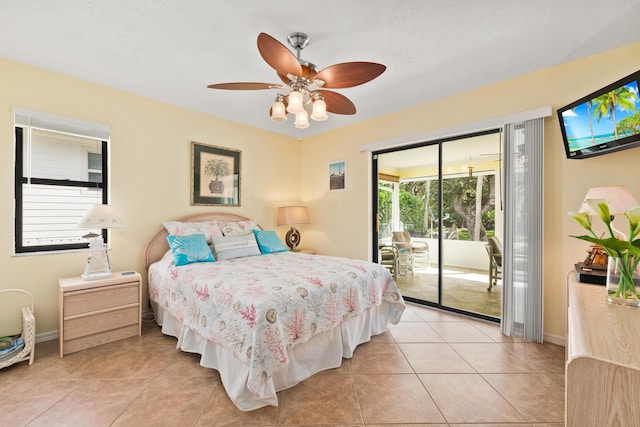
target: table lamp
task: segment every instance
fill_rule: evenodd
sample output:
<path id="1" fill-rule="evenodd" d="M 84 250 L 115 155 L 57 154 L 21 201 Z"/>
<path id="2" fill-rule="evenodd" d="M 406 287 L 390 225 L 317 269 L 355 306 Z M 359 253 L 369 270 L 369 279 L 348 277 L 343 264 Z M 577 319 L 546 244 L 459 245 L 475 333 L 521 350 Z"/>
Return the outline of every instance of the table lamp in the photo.
<path id="1" fill-rule="evenodd" d="M 106 246 L 104 242 L 102 234 L 91 232 L 82 237 L 89 239 L 89 245 L 90 253 L 82 278 L 85 280 L 93 280 L 111 277 L 112 275 Z M 78 224 L 78 227 L 89 229 L 100 229 L 123 228 L 125 225 L 115 210 L 111 205 L 101 204 L 95 204 L 87 213 Z"/>
<path id="2" fill-rule="evenodd" d="M 597 215 L 597 212 L 586 202 L 589 200 L 599 199 L 606 200 L 609 208 L 611 219 L 612 221 L 616 215 L 624 214 L 626 210 L 630 207 L 639 205 L 634 197 L 625 186 L 607 186 L 605 187 L 595 187 L 589 188 L 579 209 L 578 212 L 584 212 L 590 215 Z M 611 227 L 613 230 L 621 236 L 625 236 L 625 234 L 615 229 L 612 222 Z"/>
<path id="3" fill-rule="evenodd" d="M 592 215 L 598 214 L 587 204 L 587 200 L 592 199 L 602 199 L 607 200 L 610 212 L 612 216 L 624 213 L 627 208 L 638 204 L 634 197 L 625 186 L 608 186 L 604 187 L 593 187 L 588 190 L 578 212 L 586 212 Z"/>
<path id="4" fill-rule="evenodd" d="M 285 242 L 291 251 L 296 251 L 301 238 L 300 233 L 295 226 L 302 224 L 309 224 L 308 210 L 306 206 L 287 206 L 278 208 L 278 217 L 277 226 L 291 226 L 291 229 L 286 233 Z"/>

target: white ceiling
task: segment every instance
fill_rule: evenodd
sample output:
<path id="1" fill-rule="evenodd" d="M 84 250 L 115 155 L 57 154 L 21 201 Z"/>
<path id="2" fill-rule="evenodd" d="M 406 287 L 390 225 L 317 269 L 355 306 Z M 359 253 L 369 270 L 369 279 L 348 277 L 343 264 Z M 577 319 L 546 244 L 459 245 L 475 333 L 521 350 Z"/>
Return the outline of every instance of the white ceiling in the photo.
<path id="1" fill-rule="evenodd" d="M 278 2 L 259 0 L 214 1 L 205 0 L 0 0 L 0 56 L 285 135 L 302 138 L 461 92 L 635 42 L 640 40 L 640 0 L 456 0 L 341 0 Z M 257 49 L 256 38 L 263 31 L 286 45 L 287 34 L 296 31 L 306 32 L 312 40 L 301 56 L 321 68 L 341 62 L 366 61 L 384 63 L 388 68 L 380 77 L 361 86 L 336 90 L 353 101 L 358 111 L 354 116 L 331 115 L 326 122 L 312 122 L 308 129 L 294 129 L 292 120 L 282 123 L 271 122 L 268 113 L 276 90 L 246 91 L 228 91 L 207 89 L 208 84 L 240 81 L 279 82 L 275 72 L 264 62 Z"/>

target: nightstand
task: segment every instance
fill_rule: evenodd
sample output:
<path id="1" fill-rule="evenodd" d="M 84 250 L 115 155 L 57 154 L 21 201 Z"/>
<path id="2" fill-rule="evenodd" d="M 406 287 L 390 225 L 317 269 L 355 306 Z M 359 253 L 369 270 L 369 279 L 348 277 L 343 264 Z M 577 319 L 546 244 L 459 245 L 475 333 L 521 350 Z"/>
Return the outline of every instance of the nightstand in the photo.
<path id="1" fill-rule="evenodd" d="M 60 357 L 75 352 L 133 336 L 141 336 L 141 276 L 136 272 L 114 272 L 112 277 L 94 280 L 84 280 L 81 276 L 59 279 L 59 329 Z"/>

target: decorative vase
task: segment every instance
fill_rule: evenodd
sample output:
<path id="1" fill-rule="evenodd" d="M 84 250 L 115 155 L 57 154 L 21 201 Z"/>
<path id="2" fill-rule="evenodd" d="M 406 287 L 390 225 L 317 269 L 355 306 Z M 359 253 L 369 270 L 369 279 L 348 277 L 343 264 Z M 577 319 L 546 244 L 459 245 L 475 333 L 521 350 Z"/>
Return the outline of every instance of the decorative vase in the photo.
<path id="1" fill-rule="evenodd" d="M 606 293 L 608 302 L 640 307 L 639 289 L 636 287 L 640 285 L 640 274 L 638 267 L 638 257 L 628 256 L 622 258 L 618 257 L 609 256 L 606 281 Z"/>
<path id="2" fill-rule="evenodd" d="M 223 182 L 216 179 L 215 181 L 211 181 L 209 185 L 209 188 L 211 193 L 220 194 L 224 192 L 224 186 Z"/>

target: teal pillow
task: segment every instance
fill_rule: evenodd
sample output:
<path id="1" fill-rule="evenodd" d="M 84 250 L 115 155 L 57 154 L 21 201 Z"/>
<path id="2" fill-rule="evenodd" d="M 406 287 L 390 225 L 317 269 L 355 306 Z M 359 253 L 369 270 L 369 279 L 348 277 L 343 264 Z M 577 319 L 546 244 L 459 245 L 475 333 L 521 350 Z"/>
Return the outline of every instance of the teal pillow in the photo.
<path id="1" fill-rule="evenodd" d="M 208 245 L 204 234 L 193 234 L 189 235 L 168 235 L 167 240 L 171 249 L 174 259 L 175 265 L 180 266 L 200 262 L 213 262 L 215 259 Z"/>
<path id="2" fill-rule="evenodd" d="M 275 231 L 262 230 L 252 229 L 259 247 L 262 254 L 267 254 L 288 251 L 288 248 L 284 245 Z"/>

